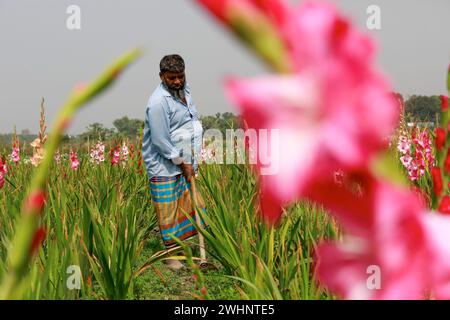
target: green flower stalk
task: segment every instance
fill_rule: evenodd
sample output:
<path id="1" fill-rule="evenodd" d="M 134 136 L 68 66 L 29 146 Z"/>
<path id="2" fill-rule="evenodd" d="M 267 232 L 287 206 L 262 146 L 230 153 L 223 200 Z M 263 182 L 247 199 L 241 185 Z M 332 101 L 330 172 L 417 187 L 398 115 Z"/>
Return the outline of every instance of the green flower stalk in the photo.
<path id="1" fill-rule="evenodd" d="M 449 64 L 447 72 L 447 87 L 448 93 L 450 96 L 450 64 Z M 447 101 L 447 108 L 448 106 L 448 99 Z M 448 108 L 447 109 L 448 111 Z"/>
<path id="2" fill-rule="evenodd" d="M 63 133 L 73 118 L 76 111 L 94 98 L 110 86 L 118 77 L 121 72 L 141 55 L 141 50 L 135 49 L 124 55 L 116 61 L 103 73 L 94 81 L 90 85 L 76 87 L 71 94 L 57 116 L 45 147 L 45 155 L 39 167 L 35 173 L 32 179 L 28 194 L 23 203 L 21 213 L 21 217 L 16 229 L 15 235 L 8 252 L 8 270 L 0 286 L 0 299 L 14 299 L 21 298 L 21 282 L 28 272 L 28 267 L 33 255 L 37 250 L 42 242 L 45 231 L 39 227 L 40 217 L 43 211 L 45 203 L 45 187 L 54 155 L 61 142 Z"/>

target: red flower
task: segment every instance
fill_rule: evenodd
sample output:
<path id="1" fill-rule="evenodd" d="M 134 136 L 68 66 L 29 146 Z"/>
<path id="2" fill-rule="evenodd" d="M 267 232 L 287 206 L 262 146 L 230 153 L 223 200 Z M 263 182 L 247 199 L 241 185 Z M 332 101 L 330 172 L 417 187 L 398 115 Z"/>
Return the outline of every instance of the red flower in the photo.
<path id="1" fill-rule="evenodd" d="M 266 18 L 277 26 L 281 26 L 286 18 L 288 6 L 284 1 L 274 0 L 258 1 L 260 0 L 223 0 L 219 1 L 215 0 L 198 0 L 199 3 L 207 9 L 223 23 L 233 28 L 241 22 L 243 17 L 253 23 L 259 19 Z"/>
<path id="2" fill-rule="evenodd" d="M 441 98 L 441 102 L 442 106 L 441 105 L 442 111 L 446 111 L 448 108 L 448 97 L 443 95 L 441 95 L 440 98 Z"/>
<path id="3" fill-rule="evenodd" d="M 435 143 L 438 151 L 441 151 L 445 144 L 446 138 L 446 134 L 445 130 L 439 127 L 440 128 L 436 128 L 436 133 L 435 131 L 436 137 Z"/>
<path id="4" fill-rule="evenodd" d="M 25 208 L 26 212 L 28 212 L 35 213 L 39 215 L 42 213 L 44 207 L 45 201 L 45 194 L 42 190 L 38 190 L 31 193 L 25 203 Z"/>
<path id="5" fill-rule="evenodd" d="M 111 165 L 113 166 L 118 164 L 120 160 L 120 150 L 119 152 L 120 147 L 118 144 L 115 149 L 111 149 L 110 153 L 111 159 Z"/>
<path id="6" fill-rule="evenodd" d="M 448 150 L 444 164 L 444 168 L 446 173 L 450 173 L 450 147 Z"/>
<path id="7" fill-rule="evenodd" d="M 141 168 L 142 160 L 142 156 L 140 150 L 138 153 L 138 168 Z"/>
<path id="8" fill-rule="evenodd" d="M 1 190 L 5 183 L 5 179 L 4 178 L 7 172 L 7 167 L 4 160 L 0 157 L 0 188 Z"/>
<path id="9" fill-rule="evenodd" d="M 433 182 L 435 195 L 439 197 L 441 195 L 443 188 L 443 182 L 441 173 L 441 169 L 438 167 L 433 167 L 431 171 L 431 173 L 433 178 Z"/>
<path id="10" fill-rule="evenodd" d="M 35 255 L 39 249 L 39 248 L 41 245 L 46 236 L 46 232 L 44 228 L 39 228 L 35 233 L 33 237 L 32 243 L 30 249 L 30 255 Z"/>
<path id="11" fill-rule="evenodd" d="M 439 205 L 438 211 L 444 214 L 450 214 L 450 196 L 444 196 Z"/>

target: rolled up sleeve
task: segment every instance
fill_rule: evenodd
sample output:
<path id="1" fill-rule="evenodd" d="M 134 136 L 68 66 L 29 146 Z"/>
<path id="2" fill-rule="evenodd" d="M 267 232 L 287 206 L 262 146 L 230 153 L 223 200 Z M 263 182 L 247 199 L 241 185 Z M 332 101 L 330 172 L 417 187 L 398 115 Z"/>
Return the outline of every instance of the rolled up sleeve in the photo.
<path id="1" fill-rule="evenodd" d="M 174 164 L 179 165 L 183 161 L 181 153 L 175 146 L 170 137 L 170 129 L 169 114 L 167 108 L 168 107 L 163 100 L 160 100 L 152 104 L 151 104 L 147 111 L 148 122 L 150 129 L 151 139 L 152 143 L 156 148 L 159 153 L 165 158 L 171 160 Z"/>

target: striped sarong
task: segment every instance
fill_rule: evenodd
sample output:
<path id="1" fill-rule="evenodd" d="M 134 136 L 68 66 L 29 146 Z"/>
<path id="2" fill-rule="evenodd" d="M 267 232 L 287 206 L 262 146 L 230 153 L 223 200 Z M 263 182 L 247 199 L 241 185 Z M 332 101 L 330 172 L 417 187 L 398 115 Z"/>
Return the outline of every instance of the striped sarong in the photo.
<path id="1" fill-rule="evenodd" d="M 172 177 L 152 177 L 150 180 L 150 189 L 152 202 L 155 207 L 162 239 L 166 248 L 170 248 L 176 246 L 176 242 L 172 239 L 171 234 L 182 240 L 186 240 L 192 237 L 198 233 L 195 227 L 186 215 L 188 215 L 197 222 L 194 209 L 193 211 L 190 195 L 190 182 L 187 182 L 182 174 Z M 201 210 L 206 213 L 204 202 L 200 195 L 197 193 L 197 203 Z M 206 225 L 202 219 L 202 226 Z"/>

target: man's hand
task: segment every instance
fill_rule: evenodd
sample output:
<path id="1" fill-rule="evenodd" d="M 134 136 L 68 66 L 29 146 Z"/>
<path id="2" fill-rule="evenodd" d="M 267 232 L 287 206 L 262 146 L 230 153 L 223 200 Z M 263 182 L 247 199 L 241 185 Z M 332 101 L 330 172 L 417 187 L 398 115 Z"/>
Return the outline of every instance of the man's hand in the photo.
<path id="1" fill-rule="evenodd" d="M 185 177 L 187 181 L 189 181 L 191 177 L 195 175 L 195 172 L 192 164 L 182 163 L 179 165 L 182 171 L 182 173 Z"/>

